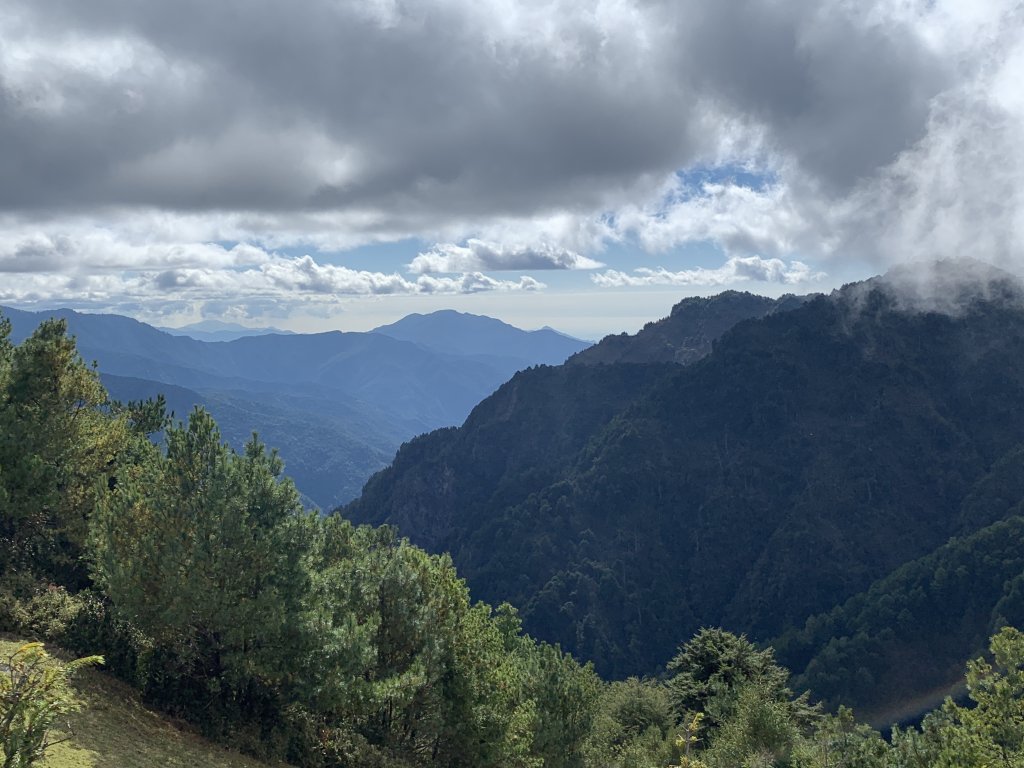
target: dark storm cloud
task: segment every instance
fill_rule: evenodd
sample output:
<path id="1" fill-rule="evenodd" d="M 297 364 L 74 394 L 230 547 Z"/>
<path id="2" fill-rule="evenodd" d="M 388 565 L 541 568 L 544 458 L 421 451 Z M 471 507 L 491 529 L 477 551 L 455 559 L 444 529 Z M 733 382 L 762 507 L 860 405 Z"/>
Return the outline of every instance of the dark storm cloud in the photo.
<path id="1" fill-rule="evenodd" d="M 948 80 L 948 66 L 901 22 L 875 23 L 846 6 L 747 0 L 736 3 L 622 3 L 561 4 L 269 2 L 10 0 L 0 19 L 5 63 L 0 102 L 0 204 L 9 210 L 94 209 L 107 205 L 207 211 L 398 210 L 408 219 L 530 214 L 555 209 L 586 211 L 626 199 L 690 162 L 722 153 L 724 145 L 777 153 L 830 193 L 841 193 L 919 139 L 927 127 L 928 101 Z M 26 71 L 11 70 L 12 60 L 33 62 Z"/>
<path id="2" fill-rule="evenodd" d="M 930 100 L 948 84 L 953 73 L 950 63 L 928 47 L 912 28 L 893 19 L 871 20 L 872 4 L 827 4 L 743 0 L 727 3 L 706 3 L 690 6 L 685 41 L 680 47 L 680 69 L 690 74 L 698 90 L 742 118 L 763 123 L 768 128 L 768 140 L 775 148 L 796 160 L 809 175 L 830 190 L 845 191 L 859 179 L 887 164 L 926 132 Z"/>

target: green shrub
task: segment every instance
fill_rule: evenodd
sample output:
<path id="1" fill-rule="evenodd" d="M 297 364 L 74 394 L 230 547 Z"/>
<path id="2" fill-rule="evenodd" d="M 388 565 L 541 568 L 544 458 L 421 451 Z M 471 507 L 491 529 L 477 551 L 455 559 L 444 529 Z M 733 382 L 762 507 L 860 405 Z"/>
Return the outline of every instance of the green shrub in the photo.
<path id="1" fill-rule="evenodd" d="M 53 660 L 45 650 L 42 643 L 25 643 L 2 661 L 4 674 L 0 675 L 0 746 L 3 750 L 3 768 L 27 768 L 41 759 L 48 747 L 67 739 L 54 737 L 50 728 L 64 715 L 78 708 L 79 704 L 67 680 L 82 667 L 102 663 L 102 657 L 93 656 L 66 663 Z"/>

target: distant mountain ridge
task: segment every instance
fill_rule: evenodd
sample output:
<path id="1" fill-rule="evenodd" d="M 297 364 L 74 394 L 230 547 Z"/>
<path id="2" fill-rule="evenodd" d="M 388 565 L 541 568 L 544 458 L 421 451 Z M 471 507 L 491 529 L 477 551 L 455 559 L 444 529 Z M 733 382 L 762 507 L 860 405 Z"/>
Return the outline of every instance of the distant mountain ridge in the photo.
<path id="1" fill-rule="evenodd" d="M 559 365 L 570 356 L 590 346 L 589 342 L 578 340 L 549 328 L 532 331 L 523 331 L 494 318 L 449 310 L 441 310 L 428 314 L 411 314 L 394 323 L 376 328 L 373 332 L 401 340 L 412 342 L 444 354 L 489 357 L 499 355 L 520 360 L 525 366 L 540 364 Z"/>
<path id="2" fill-rule="evenodd" d="M 568 362 L 572 364 L 593 365 L 599 364 L 669 362 L 684 364 L 693 363 L 711 352 L 713 342 L 741 321 L 762 317 L 795 308 L 811 298 L 807 296 L 786 295 L 778 299 L 771 299 L 744 292 L 726 291 L 712 297 L 697 297 L 685 299 L 674 306 L 669 317 L 647 324 L 636 334 L 609 335 L 596 344 L 574 355 Z"/>
<path id="3" fill-rule="evenodd" d="M 271 327 L 250 327 L 212 319 L 208 319 L 176 328 L 159 326 L 157 329 L 176 336 L 185 336 L 202 341 L 232 341 L 242 337 L 273 334 L 292 335 L 294 332 Z"/>
<path id="4" fill-rule="evenodd" d="M 852 598 L 905 564 L 927 557 L 955 536 L 966 536 L 998 521 L 1023 500 L 1016 486 L 1003 484 L 1009 497 L 998 505 L 969 506 L 997 462 L 1009 460 L 1024 442 L 1024 289 L 1016 278 L 996 270 L 941 264 L 910 295 L 902 291 L 900 275 L 847 286 L 829 296 L 784 300 L 777 306 L 736 295 L 682 303 L 672 316 L 700 318 L 711 336 L 740 305 L 757 311 L 711 340 L 712 349 L 687 366 L 663 362 L 708 345 L 691 343 L 693 325 L 654 324 L 630 339 L 613 338 L 559 367 L 521 372 L 475 409 L 462 427 L 427 434 L 407 444 L 342 513 L 359 521 L 397 524 L 402 534 L 437 551 L 449 551 L 477 598 L 518 603 L 530 634 L 557 642 L 613 677 L 653 672 L 699 626 L 718 625 L 767 641 Z M 1024 623 L 1024 599 L 978 609 L 986 624 L 959 635 L 958 652 L 989 633 L 989 615 Z M 830 640 L 826 631 L 787 644 L 788 658 L 807 663 Z M 874 705 L 885 690 L 823 684 Z M 884 653 L 885 633 L 871 648 Z"/>
<path id="5" fill-rule="evenodd" d="M 24 340 L 45 317 L 64 317 L 84 359 L 97 362 L 114 399 L 132 399 L 174 389 L 177 416 L 184 418 L 192 403 L 207 406 L 236 447 L 255 429 L 269 445 L 282 448 L 287 473 L 295 477 L 302 492 L 326 509 L 354 497 L 370 474 L 384 465 L 402 442 L 429 429 L 461 423 L 473 406 L 521 368 L 557 359 L 560 353 L 545 333 L 539 337 L 487 318 L 446 320 L 446 338 L 435 347 L 379 333 L 262 334 L 215 343 L 168 333 L 126 317 L 58 310 L 37 313 L 0 308 L 13 323 L 13 341 Z M 472 339 L 462 346 L 487 345 L 479 330 L 483 320 L 501 339 L 490 342 L 490 355 L 458 352 L 461 334 Z M 563 359 L 586 345 L 562 340 Z M 511 347 L 515 354 L 506 354 L 502 347 Z M 540 340 L 534 353 L 531 339 Z"/>

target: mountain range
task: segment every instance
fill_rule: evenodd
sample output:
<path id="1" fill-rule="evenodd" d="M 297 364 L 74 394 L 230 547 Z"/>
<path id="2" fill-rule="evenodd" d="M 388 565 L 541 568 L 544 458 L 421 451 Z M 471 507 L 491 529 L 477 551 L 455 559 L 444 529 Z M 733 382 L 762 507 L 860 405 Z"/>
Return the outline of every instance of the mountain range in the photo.
<path id="1" fill-rule="evenodd" d="M 266 333 L 213 342 L 168 333 L 123 316 L 78 313 L 70 310 L 27 312 L 6 308 L 0 310 L 13 324 L 12 340 L 21 341 L 47 316 L 65 318 L 84 359 L 97 362 L 104 383 L 114 399 L 133 400 L 164 394 L 177 417 L 182 418 L 197 404 L 207 408 L 216 418 L 225 437 L 238 448 L 255 431 L 287 459 L 286 470 L 309 502 L 328 509 L 357 495 L 365 480 L 389 461 L 400 444 L 423 431 L 460 424 L 474 405 L 518 370 L 533 365 L 560 362 L 590 344 L 549 331 L 526 332 L 487 317 L 450 312 L 416 315 L 374 332 L 301 334 Z M 205 332 L 239 331 L 204 326 Z"/>
<path id="2" fill-rule="evenodd" d="M 208 319 L 178 327 L 171 327 L 157 326 L 158 330 L 176 336 L 185 336 L 202 341 L 232 341 L 240 338 L 272 334 L 289 334 L 293 332 L 272 327 L 249 327 L 238 324 L 212 319 Z"/>
<path id="3" fill-rule="evenodd" d="M 702 626 L 718 625 L 779 645 L 780 655 L 815 691 L 874 713 L 889 711 L 893 695 L 912 702 L 961 678 L 963 659 L 980 651 L 995 622 L 1024 622 L 1024 540 L 1017 534 L 1024 496 L 1024 287 L 1016 278 L 988 267 L 946 261 L 925 275 L 908 270 L 844 287 L 830 295 L 772 300 L 735 293 L 680 302 L 669 317 L 631 337 L 611 336 L 562 365 L 521 371 L 473 410 L 463 427 L 436 431 L 410 441 L 341 513 L 359 522 L 394 524 L 413 541 L 435 551 L 448 551 L 477 598 L 518 604 L 530 634 L 561 645 L 613 677 L 656 673 L 679 645 Z"/>

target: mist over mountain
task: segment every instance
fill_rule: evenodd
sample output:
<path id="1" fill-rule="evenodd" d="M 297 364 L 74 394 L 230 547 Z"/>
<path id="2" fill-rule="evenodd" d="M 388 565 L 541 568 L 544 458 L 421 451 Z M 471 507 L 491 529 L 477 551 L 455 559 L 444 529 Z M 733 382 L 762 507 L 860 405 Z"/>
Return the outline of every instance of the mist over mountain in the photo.
<path id="1" fill-rule="evenodd" d="M 12 339 L 19 343 L 47 316 L 64 317 L 84 359 L 97 362 L 113 399 L 129 400 L 166 393 L 177 416 L 182 419 L 195 404 L 207 407 L 236 448 L 255 431 L 287 459 L 287 470 L 306 497 L 325 509 L 352 498 L 372 473 L 386 464 L 402 441 L 427 430 L 461 423 L 474 405 L 522 367 L 567 357 L 585 346 L 552 334 L 532 334 L 489 318 L 455 315 L 437 328 L 438 348 L 377 333 L 263 334 L 210 343 L 182 335 L 175 336 L 126 317 L 77 313 L 68 309 L 35 313 L 3 308 L 13 325 Z M 484 347 L 490 353 L 459 352 Z M 416 321 L 431 324 L 430 315 Z"/>
<path id="2" fill-rule="evenodd" d="M 477 597 L 520 604 L 528 631 L 596 662 L 602 672 L 617 676 L 654 672 L 680 641 L 704 625 L 722 625 L 767 641 L 863 591 L 905 564 L 930 555 L 954 536 L 969 535 L 1001 520 L 1010 504 L 967 508 L 995 466 L 1019 448 L 1024 427 L 1024 308 L 1019 281 L 1007 273 L 944 261 L 907 289 L 900 273 L 804 300 L 781 300 L 780 306 L 738 294 L 682 302 L 668 318 L 629 338 L 612 337 L 563 366 L 521 372 L 475 409 L 463 427 L 428 434 L 402 447 L 393 465 L 370 480 L 362 497 L 343 511 L 358 520 L 396 523 L 402 534 L 437 551 L 449 551 Z M 684 351 L 708 346 L 693 329 L 727 326 L 726 316 L 737 318 L 706 355 L 686 365 L 648 361 L 700 357 Z M 959 653 L 990 631 L 988 618 L 960 636 Z M 808 662 L 822 645 L 810 644 L 792 658 Z M 956 312 L 938 312 L 922 296 L 935 296 Z M 854 691 L 865 702 L 878 694 L 870 682 Z M 1003 601 L 1005 619 L 1023 621 L 1015 605 Z M 600 354 L 613 361 L 601 365 L 577 364 Z M 749 319 L 738 318 L 737 305 L 751 307 Z"/>

